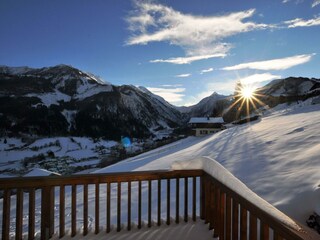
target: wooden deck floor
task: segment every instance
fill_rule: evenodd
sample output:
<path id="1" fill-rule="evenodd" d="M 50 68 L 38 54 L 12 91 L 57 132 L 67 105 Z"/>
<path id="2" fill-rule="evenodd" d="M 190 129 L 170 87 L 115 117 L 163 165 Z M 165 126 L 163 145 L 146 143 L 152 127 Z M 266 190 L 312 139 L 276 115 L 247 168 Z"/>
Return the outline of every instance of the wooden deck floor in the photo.
<path id="1" fill-rule="evenodd" d="M 164 224 L 160 226 L 153 226 L 150 228 L 144 225 L 141 229 L 133 228 L 130 232 L 124 229 L 119 232 L 117 232 L 114 230 L 107 234 L 103 231 L 96 235 L 94 233 L 90 233 L 84 237 L 80 234 L 72 238 L 70 236 L 66 236 L 61 239 L 93 239 L 100 240 L 104 239 L 113 240 L 169 240 L 193 240 L 197 239 L 206 240 L 213 240 L 213 231 L 208 230 L 208 225 L 204 224 L 204 221 L 199 219 L 195 222 L 189 221 L 188 223 L 182 222 L 178 224 L 173 223 L 168 226 Z M 51 239 L 59 239 L 56 235 Z"/>

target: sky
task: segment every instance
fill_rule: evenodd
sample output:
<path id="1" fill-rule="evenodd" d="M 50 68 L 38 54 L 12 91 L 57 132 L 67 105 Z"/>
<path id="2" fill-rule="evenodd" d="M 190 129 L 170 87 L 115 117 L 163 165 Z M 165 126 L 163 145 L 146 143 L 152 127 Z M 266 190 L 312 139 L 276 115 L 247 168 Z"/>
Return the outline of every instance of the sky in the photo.
<path id="1" fill-rule="evenodd" d="M 275 79 L 298 76 L 319 78 L 320 50 L 320 0 L 245 0 L 241 1 L 199 0 L 195 1 L 175 0 L 70 0 L 66 1 L 60 0 L 0 0 L 0 65 L 13 66 L 26 66 L 38 68 L 66 64 L 94 74 L 115 85 L 127 84 L 147 87 L 150 91 L 163 97 L 169 102 L 178 106 L 195 104 L 205 97 L 215 92 L 226 95 L 234 93 L 235 82 L 239 80 L 257 87 L 262 86 Z"/>

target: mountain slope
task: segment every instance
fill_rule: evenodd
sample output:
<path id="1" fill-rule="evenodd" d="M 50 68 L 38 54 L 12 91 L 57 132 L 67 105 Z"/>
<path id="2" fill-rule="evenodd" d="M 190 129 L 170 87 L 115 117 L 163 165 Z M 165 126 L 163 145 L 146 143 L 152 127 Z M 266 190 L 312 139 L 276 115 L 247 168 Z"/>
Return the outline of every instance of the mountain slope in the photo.
<path id="1" fill-rule="evenodd" d="M 320 182 L 319 178 L 320 160 L 319 144 L 320 128 L 320 104 L 311 105 L 317 99 L 310 99 L 299 104 L 291 104 L 290 106 L 283 104 L 265 113 L 261 120 L 244 125 L 232 127 L 216 134 L 200 138 L 190 137 L 132 158 L 130 158 L 106 168 L 96 171 L 98 173 L 107 172 L 136 171 L 168 169 L 174 161 L 181 161 L 194 159 L 200 156 L 208 156 L 218 161 L 255 192 L 285 213 L 303 223 L 315 209 L 320 209 L 319 201 L 320 197 Z"/>
<path id="2" fill-rule="evenodd" d="M 214 92 L 209 96 L 204 98 L 198 103 L 194 105 L 186 107 L 177 107 L 177 108 L 180 112 L 185 113 L 192 117 L 214 116 L 221 116 L 224 109 L 228 107 L 230 104 L 230 96 L 227 96 L 221 95 L 215 92 Z"/>
<path id="3" fill-rule="evenodd" d="M 0 67 L 0 129 L 14 134 L 25 133 L 40 135 L 83 135 L 95 137 L 106 137 L 110 139 L 118 139 L 122 136 L 128 136 L 142 138 L 156 134 L 157 130 L 174 128 L 183 124 L 187 119 L 171 105 L 158 97 L 139 88 L 132 86 L 115 86 L 104 82 L 93 75 L 66 65 L 59 65 L 54 67 L 35 69 L 24 67 L 18 68 Z"/>
<path id="4" fill-rule="evenodd" d="M 262 92 L 266 95 L 279 96 L 295 96 L 307 94 L 311 91 L 318 89 L 320 89 L 320 79 L 311 78 L 311 79 L 307 78 L 297 77 L 287 77 L 289 78 L 275 80 L 271 82 L 259 90 Z"/>

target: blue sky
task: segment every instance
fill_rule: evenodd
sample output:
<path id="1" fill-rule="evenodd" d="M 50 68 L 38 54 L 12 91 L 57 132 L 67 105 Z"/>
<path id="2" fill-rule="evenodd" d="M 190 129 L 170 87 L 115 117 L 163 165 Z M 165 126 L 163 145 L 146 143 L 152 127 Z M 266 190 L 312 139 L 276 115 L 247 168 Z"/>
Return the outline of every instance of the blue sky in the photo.
<path id="1" fill-rule="evenodd" d="M 128 84 L 145 86 L 150 90 L 176 105 L 189 105 L 197 102 L 214 91 L 223 94 L 233 93 L 235 81 L 239 80 L 258 86 L 264 85 L 271 80 L 290 76 L 319 77 L 320 49 L 320 0 L 266 0 L 254 1 L 250 0 L 238 1 L 199 0 L 195 1 L 175 0 L 149 1 L 109 0 L 70 0 L 66 1 L 58 0 L 53 1 L 43 0 L 1 0 L 0 5 L 0 65 L 44 67 L 60 64 L 67 64 L 100 76 L 105 80 L 117 85 Z"/>

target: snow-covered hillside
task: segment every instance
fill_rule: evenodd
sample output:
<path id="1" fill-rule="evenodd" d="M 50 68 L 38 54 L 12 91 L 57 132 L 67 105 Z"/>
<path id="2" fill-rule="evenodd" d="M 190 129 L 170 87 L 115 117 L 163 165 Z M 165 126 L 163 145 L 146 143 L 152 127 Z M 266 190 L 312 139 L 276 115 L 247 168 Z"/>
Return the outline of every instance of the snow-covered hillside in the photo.
<path id="1" fill-rule="evenodd" d="M 310 100 L 290 106 L 284 104 L 266 112 L 261 120 L 244 125 L 232 127 L 216 134 L 201 138 L 191 137 L 126 160 L 106 168 L 96 171 L 97 173 L 123 171 L 137 171 L 159 169 L 169 169 L 174 161 L 181 161 L 195 158 L 199 156 L 209 156 L 217 160 L 256 193 L 288 215 L 304 223 L 308 216 L 315 210 L 320 208 L 320 146 L 319 142 L 320 130 L 320 104 L 312 105 Z"/>
<path id="2" fill-rule="evenodd" d="M 21 136 L 21 133 L 43 137 L 50 136 L 78 136 L 103 137 L 112 140 L 120 140 L 121 136 L 127 136 L 141 138 L 153 136 L 164 129 L 171 133 L 173 129 L 181 126 L 188 121 L 188 117 L 181 113 L 163 99 L 142 88 L 129 85 L 117 86 L 110 84 L 91 74 L 67 65 L 56 65 L 58 66 L 35 69 L 24 67 L 12 67 L 0 66 L 0 136 L 7 132 L 12 136 Z"/>
<path id="3" fill-rule="evenodd" d="M 34 168 L 43 168 L 57 173 L 68 174 L 81 170 L 93 168 L 99 164 L 101 160 L 110 156 L 113 149 L 117 147 L 120 143 L 100 139 L 98 140 L 93 140 L 92 138 L 78 137 L 53 137 L 47 138 L 36 139 L 30 142 L 22 142 L 21 139 L 15 138 L 0 138 L 0 177 L 7 177 L 9 173 L 11 177 L 24 175 Z M 138 147 L 134 141 L 130 150 L 135 151 Z"/>

